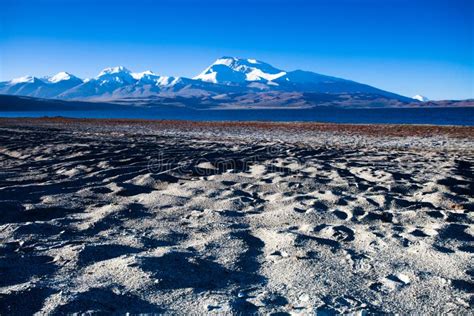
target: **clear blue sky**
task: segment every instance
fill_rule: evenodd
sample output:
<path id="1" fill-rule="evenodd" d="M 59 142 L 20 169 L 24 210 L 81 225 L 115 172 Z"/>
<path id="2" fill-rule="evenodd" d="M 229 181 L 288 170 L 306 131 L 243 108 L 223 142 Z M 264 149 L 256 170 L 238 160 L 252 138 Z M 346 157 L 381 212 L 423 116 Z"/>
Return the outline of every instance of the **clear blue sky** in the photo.
<path id="1" fill-rule="evenodd" d="M 113 0 L 0 0 L 0 81 L 28 74 L 42 76 L 65 70 L 82 77 L 93 77 L 106 66 L 124 65 L 134 71 L 150 69 L 159 74 L 193 77 L 217 58 L 226 55 L 260 59 L 285 70 L 303 69 L 354 80 L 408 96 L 420 93 L 432 99 L 452 99 L 474 98 L 474 0 L 313 0 L 239 1 L 173 0 L 167 1 L 137 0 L 131 1 Z"/>

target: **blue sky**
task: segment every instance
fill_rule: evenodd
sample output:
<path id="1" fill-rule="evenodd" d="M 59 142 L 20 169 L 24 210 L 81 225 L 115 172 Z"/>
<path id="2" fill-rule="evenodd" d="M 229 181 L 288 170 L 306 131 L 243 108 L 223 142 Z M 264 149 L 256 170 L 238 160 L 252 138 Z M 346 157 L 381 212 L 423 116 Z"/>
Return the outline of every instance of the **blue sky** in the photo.
<path id="1" fill-rule="evenodd" d="M 82 77 L 91 77 L 107 66 L 123 65 L 134 71 L 152 70 L 159 74 L 193 77 L 218 57 L 226 55 L 259 59 L 286 70 L 302 69 L 350 79 L 409 96 L 420 93 L 432 99 L 455 99 L 474 98 L 474 0 L 313 0 L 276 0 L 232 1 L 178 0 L 168 1 L 136 0 L 132 1 L 112 0 L 3 0 L 0 4 L 0 81 L 28 74 L 42 76 L 65 70 Z"/>

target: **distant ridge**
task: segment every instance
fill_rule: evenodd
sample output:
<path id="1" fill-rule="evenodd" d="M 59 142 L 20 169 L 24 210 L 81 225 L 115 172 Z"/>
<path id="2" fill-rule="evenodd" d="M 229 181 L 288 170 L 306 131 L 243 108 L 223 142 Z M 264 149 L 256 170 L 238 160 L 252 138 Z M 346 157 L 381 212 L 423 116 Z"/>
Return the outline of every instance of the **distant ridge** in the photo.
<path id="1" fill-rule="evenodd" d="M 166 76 L 157 74 L 149 70 L 136 73 L 123 66 L 105 68 L 94 78 L 82 79 L 64 71 L 52 76 L 42 78 L 27 76 L 0 83 L 0 94 L 64 100 L 78 100 L 124 102 L 146 102 L 151 99 L 164 99 L 178 103 L 194 104 L 202 107 L 215 106 L 230 108 L 262 108 L 273 107 L 304 108 L 317 106 L 376 107 L 398 106 L 420 102 L 423 98 L 410 98 L 353 81 L 302 70 L 290 71 L 279 69 L 265 62 L 250 58 L 246 59 L 226 56 L 218 59 L 193 78 Z"/>

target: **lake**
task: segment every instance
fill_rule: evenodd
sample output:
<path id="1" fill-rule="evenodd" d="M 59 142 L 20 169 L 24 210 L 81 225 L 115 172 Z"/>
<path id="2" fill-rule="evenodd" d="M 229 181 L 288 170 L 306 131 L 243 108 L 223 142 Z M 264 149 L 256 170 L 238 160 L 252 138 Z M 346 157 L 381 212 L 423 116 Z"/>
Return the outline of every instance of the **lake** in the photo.
<path id="1" fill-rule="evenodd" d="M 105 111 L 101 110 L 75 111 L 34 111 L 16 112 L 0 112 L 0 117 L 29 117 L 60 116 L 76 118 L 125 118 L 148 119 L 188 120 L 205 121 L 288 121 L 345 123 L 368 124 L 374 123 L 385 124 L 421 124 L 474 126 L 474 107 L 444 108 L 399 108 L 365 109 L 316 108 L 308 109 L 285 109 L 219 110 L 168 109 L 142 108 L 137 109 Z"/>

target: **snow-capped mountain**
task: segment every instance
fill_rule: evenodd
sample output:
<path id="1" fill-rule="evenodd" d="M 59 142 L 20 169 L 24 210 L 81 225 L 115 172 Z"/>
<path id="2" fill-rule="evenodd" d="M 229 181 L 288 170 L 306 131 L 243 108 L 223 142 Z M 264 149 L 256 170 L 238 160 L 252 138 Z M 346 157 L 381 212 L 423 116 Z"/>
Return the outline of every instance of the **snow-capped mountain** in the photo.
<path id="1" fill-rule="evenodd" d="M 426 102 L 430 100 L 426 97 L 418 94 L 418 95 L 413 96 L 412 99 L 413 99 L 417 100 L 421 102 Z"/>
<path id="2" fill-rule="evenodd" d="M 46 79 L 46 84 L 41 86 L 36 92 L 36 96 L 44 98 L 53 98 L 60 94 L 64 91 L 74 88 L 74 87 L 83 83 L 83 80 L 67 72 L 60 72 L 55 75 Z"/>
<path id="3" fill-rule="evenodd" d="M 31 76 L 26 76 L 14 79 L 7 82 L 0 83 L 0 93 L 4 94 L 28 96 L 46 98 L 53 98 L 61 93 L 82 83 L 83 81 L 75 76 L 65 72 L 61 72 L 53 76 L 43 78 L 39 78 Z"/>
<path id="4" fill-rule="evenodd" d="M 271 91 L 275 90 L 280 91 L 286 91 L 334 93 L 368 93 L 377 94 L 389 98 L 402 99 L 407 102 L 409 98 L 404 97 L 363 84 L 352 81 L 302 70 L 288 71 L 281 70 L 261 61 L 254 59 L 241 59 L 233 57 L 223 57 L 218 59 L 201 73 L 192 79 L 223 85 L 236 85 L 243 86 L 252 90 Z"/>
<path id="5" fill-rule="evenodd" d="M 70 82 L 81 82 L 83 81 L 79 78 L 67 72 L 60 72 L 55 75 L 46 79 L 50 83 Z"/>
<path id="6" fill-rule="evenodd" d="M 226 85 L 247 84 L 254 82 L 264 83 L 272 87 L 281 86 L 294 89 L 299 89 L 299 85 L 305 85 L 340 82 L 345 80 L 311 72 L 299 70 L 288 72 L 274 67 L 266 63 L 253 59 L 241 59 L 233 57 L 223 57 L 218 59 L 201 73 L 192 79 L 213 83 Z"/>
<path id="7" fill-rule="evenodd" d="M 88 82 L 96 81 L 103 85 L 121 85 L 133 83 L 136 79 L 132 76 L 132 72 L 126 68 L 121 66 L 106 68 L 99 73 L 97 77 Z"/>
<path id="8" fill-rule="evenodd" d="M 15 95 L 24 95 L 29 96 L 38 97 L 38 90 L 46 84 L 45 82 L 38 78 L 30 75 L 17 78 L 13 79 L 9 81 L 0 83 L 0 93 L 4 94 Z"/>
<path id="9" fill-rule="evenodd" d="M 140 98 L 192 98 L 200 100 L 212 100 L 218 102 L 241 100 L 246 98 L 247 102 L 260 102 L 258 100 L 279 100 L 279 96 L 290 95 L 292 100 L 297 96 L 306 100 L 313 100 L 315 94 L 323 98 L 324 94 L 341 95 L 356 95 L 360 99 L 377 100 L 381 98 L 408 103 L 414 100 L 370 86 L 352 81 L 301 70 L 289 71 L 278 69 L 267 63 L 254 59 L 247 59 L 232 57 L 223 57 L 218 59 L 192 79 L 182 77 L 162 76 L 149 70 L 141 72 L 133 72 L 122 66 L 111 67 L 103 69 L 96 77 L 83 80 L 67 72 L 61 72 L 51 77 L 39 78 L 31 76 L 27 76 L 0 83 L 0 94 L 18 95 L 45 98 L 68 99 L 98 99 L 102 100 Z M 263 93 L 267 94 L 265 98 L 258 98 Z"/>
<path id="10" fill-rule="evenodd" d="M 172 85 L 176 78 L 158 75 L 149 70 L 143 72 L 135 73 L 122 66 L 104 68 L 96 77 L 85 80 L 83 83 L 61 93 L 57 97 L 63 99 L 89 99 L 93 98 L 100 99 L 117 99 L 129 97 L 145 97 L 159 94 L 163 88 Z"/>
<path id="11" fill-rule="evenodd" d="M 286 72 L 275 68 L 269 64 L 253 59 L 241 59 L 233 57 L 223 57 L 218 59 L 201 73 L 192 79 L 221 84 L 251 82 L 255 81 L 268 83 L 280 77 L 284 76 Z"/>

